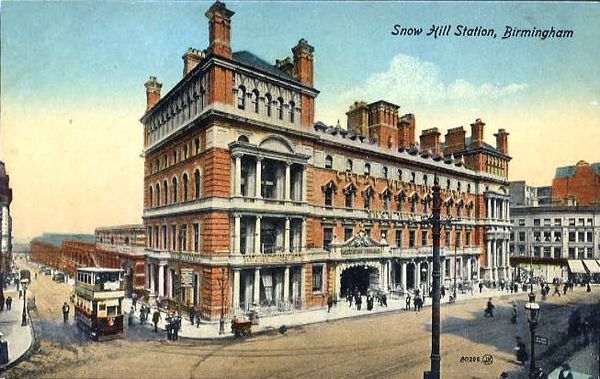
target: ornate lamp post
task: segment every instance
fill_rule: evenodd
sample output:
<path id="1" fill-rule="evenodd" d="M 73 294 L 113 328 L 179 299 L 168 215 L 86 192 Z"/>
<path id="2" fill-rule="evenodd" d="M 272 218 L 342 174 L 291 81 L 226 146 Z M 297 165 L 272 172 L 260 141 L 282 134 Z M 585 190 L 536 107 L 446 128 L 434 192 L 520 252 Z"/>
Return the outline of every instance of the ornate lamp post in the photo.
<path id="1" fill-rule="evenodd" d="M 527 312 L 527 317 L 529 324 L 531 336 L 530 334 L 531 356 L 529 374 L 529 378 L 535 378 L 535 369 L 536 371 L 535 363 L 535 330 L 539 321 L 540 307 L 535 301 L 535 294 L 532 292 L 530 292 L 529 297 L 530 302 L 525 305 L 525 308 Z"/>
<path id="2" fill-rule="evenodd" d="M 26 310 L 27 288 L 29 283 L 29 279 L 21 279 L 21 283 L 23 290 L 23 304 L 22 317 L 22 321 L 21 326 L 27 326 L 27 315 Z"/>

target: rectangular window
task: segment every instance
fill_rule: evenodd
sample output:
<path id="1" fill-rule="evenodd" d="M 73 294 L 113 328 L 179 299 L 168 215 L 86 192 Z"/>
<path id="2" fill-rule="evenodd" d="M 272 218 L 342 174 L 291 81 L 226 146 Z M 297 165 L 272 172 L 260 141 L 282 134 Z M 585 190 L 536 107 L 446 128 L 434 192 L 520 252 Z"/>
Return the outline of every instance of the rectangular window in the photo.
<path id="1" fill-rule="evenodd" d="M 446 243 L 445 246 L 450 247 L 451 245 L 451 233 L 450 231 L 446 231 L 445 235 L 445 239 Z"/>
<path id="2" fill-rule="evenodd" d="M 578 237 L 578 242 L 584 242 L 585 234 L 583 231 L 581 231 L 577 233 Z"/>
<path id="3" fill-rule="evenodd" d="M 323 229 L 323 248 L 328 251 L 330 250 L 330 245 L 332 241 L 333 237 L 333 229 L 329 227 L 327 227 Z"/>
<path id="4" fill-rule="evenodd" d="M 525 226 L 525 220 L 523 219 L 519 219 L 519 226 Z"/>
<path id="5" fill-rule="evenodd" d="M 199 225 L 198 223 L 194 223 L 193 225 L 194 239 L 194 251 L 197 252 L 199 251 Z"/>
<path id="6" fill-rule="evenodd" d="M 533 225 L 536 226 L 540 226 L 540 219 L 534 219 L 533 221 Z"/>
<path id="7" fill-rule="evenodd" d="M 345 228 L 344 231 L 344 241 L 347 241 L 352 238 L 353 234 L 353 228 Z"/>
<path id="8" fill-rule="evenodd" d="M 587 221 L 587 226 L 592 226 L 593 222 L 592 218 L 588 218 Z"/>
<path id="9" fill-rule="evenodd" d="M 532 234 L 534 234 L 534 241 L 539 242 L 541 241 L 541 232 L 537 231 L 536 231 Z"/>
<path id="10" fill-rule="evenodd" d="M 569 258 L 575 258 L 575 248 L 571 247 L 569 247 L 568 250 Z"/>
<path id="11" fill-rule="evenodd" d="M 380 239 L 384 239 L 385 238 L 387 242 L 388 238 L 388 230 L 386 229 L 381 229 L 380 232 Z"/>
<path id="12" fill-rule="evenodd" d="M 180 231 L 181 236 L 180 240 L 181 240 L 180 250 L 182 251 L 186 251 L 188 250 L 187 237 L 187 225 L 183 224 L 185 225 L 181 225 L 181 233 Z"/>
<path id="13" fill-rule="evenodd" d="M 519 254 L 520 256 L 524 256 L 525 254 L 525 246 L 523 245 L 519 245 L 518 248 Z"/>
<path id="14" fill-rule="evenodd" d="M 312 268 L 312 274 L 313 272 L 312 281 L 312 288 L 313 292 L 322 292 L 323 278 L 323 266 L 321 265 L 313 265 Z"/>
<path id="15" fill-rule="evenodd" d="M 525 240 L 526 233 L 524 232 L 519 232 L 519 242 L 524 242 Z"/>
<path id="16" fill-rule="evenodd" d="M 579 218 L 578 221 L 578 225 L 580 226 L 584 226 L 584 220 L 585 222 L 584 218 Z"/>
<path id="17" fill-rule="evenodd" d="M 158 249 L 160 248 L 159 239 L 160 238 L 159 233 L 159 226 L 155 226 L 155 238 L 154 245 L 156 249 Z"/>
<path id="18" fill-rule="evenodd" d="M 544 226 L 550 226 L 551 224 L 551 220 L 549 219 L 544 219 Z"/>
<path id="19" fill-rule="evenodd" d="M 163 236 L 162 234 L 162 245 L 164 249 L 167 249 L 167 227 L 168 226 L 164 225 L 162 227 Z"/>
<path id="20" fill-rule="evenodd" d="M 586 234 L 586 238 L 587 236 L 586 241 L 588 242 L 592 242 L 592 233 L 591 231 L 587 231 Z"/>
<path id="21" fill-rule="evenodd" d="M 415 247 L 415 236 L 416 232 L 414 230 L 410 230 L 409 233 L 409 247 Z"/>
<path id="22" fill-rule="evenodd" d="M 575 234 L 577 234 L 573 231 L 570 231 L 569 234 L 569 242 L 575 242 L 576 240 Z"/>
<path id="23" fill-rule="evenodd" d="M 402 245 L 402 234 L 403 230 L 401 229 L 396 229 L 395 232 L 395 243 L 397 247 L 401 247 Z"/>
<path id="24" fill-rule="evenodd" d="M 540 257 L 540 247 L 538 246 L 534 246 L 534 256 L 536 257 Z"/>
<path id="25" fill-rule="evenodd" d="M 171 225 L 171 242 L 172 250 L 175 251 L 177 250 L 177 229 L 176 225 Z"/>
<path id="26" fill-rule="evenodd" d="M 514 232 L 511 232 L 510 235 L 510 241 L 513 242 L 514 240 Z"/>
<path id="27" fill-rule="evenodd" d="M 147 227 L 147 245 L 148 247 L 152 247 L 152 227 Z"/>
<path id="28" fill-rule="evenodd" d="M 554 250 L 554 258 L 561 258 L 561 256 L 562 252 L 561 247 L 555 247 Z"/>
<path id="29" fill-rule="evenodd" d="M 421 245 L 423 246 L 427 246 L 428 244 L 428 232 L 426 230 L 422 230 L 421 233 Z"/>
<path id="30" fill-rule="evenodd" d="M 569 221 L 568 219 L 569 226 L 575 226 L 575 219 L 573 218 L 569 218 Z"/>
<path id="31" fill-rule="evenodd" d="M 460 231 L 457 231 L 456 234 L 456 238 L 455 243 L 457 247 L 462 247 L 462 236 Z"/>
<path id="32" fill-rule="evenodd" d="M 554 221 L 554 226 L 561 226 L 562 224 L 561 219 L 559 218 L 555 218 Z"/>
<path id="33" fill-rule="evenodd" d="M 585 257 L 585 248 L 581 247 L 579 248 L 578 249 L 578 257 L 576 258 L 580 259 L 584 259 Z"/>
<path id="34" fill-rule="evenodd" d="M 590 259 L 594 258 L 593 257 L 593 255 L 592 248 L 587 248 L 587 257 L 585 258 Z"/>
<path id="35" fill-rule="evenodd" d="M 543 247 L 544 253 L 544 257 L 551 257 L 551 247 L 549 246 L 545 246 Z"/>
<path id="36" fill-rule="evenodd" d="M 560 242 L 561 240 L 561 232 L 559 231 L 555 231 L 554 234 L 554 241 L 556 242 Z"/>
<path id="37" fill-rule="evenodd" d="M 465 235 L 465 242 L 466 246 L 470 246 L 471 244 L 471 232 L 469 231 L 467 231 Z"/>
<path id="38" fill-rule="evenodd" d="M 550 242 L 551 240 L 551 232 L 549 231 L 544 231 L 544 241 L 546 242 Z"/>
<path id="39" fill-rule="evenodd" d="M 367 236 L 371 237 L 371 230 L 370 228 L 366 228 L 364 229 Z"/>

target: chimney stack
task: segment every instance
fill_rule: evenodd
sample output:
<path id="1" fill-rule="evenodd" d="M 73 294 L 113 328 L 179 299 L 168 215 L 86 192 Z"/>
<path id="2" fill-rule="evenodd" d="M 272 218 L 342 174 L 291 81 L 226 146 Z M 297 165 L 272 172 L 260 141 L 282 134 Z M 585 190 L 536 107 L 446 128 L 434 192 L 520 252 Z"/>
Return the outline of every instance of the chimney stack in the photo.
<path id="1" fill-rule="evenodd" d="M 439 132 L 438 128 L 431 128 L 429 129 L 423 130 L 420 136 L 420 144 L 421 150 L 425 150 L 430 149 L 432 150 L 433 154 L 441 154 L 440 143 L 440 137 L 441 133 Z"/>
<path id="2" fill-rule="evenodd" d="M 208 52 L 227 58 L 232 58 L 231 43 L 231 17 L 235 13 L 226 8 L 225 3 L 218 1 L 216 1 L 208 10 L 205 15 L 209 20 L 209 45 Z"/>
<path id="3" fill-rule="evenodd" d="M 400 149 L 408 149 L 415 144 L 415 128 L 416 124 L 414 114 L 406 114 L 399 118 L 401 119 L 398 124 L 399 136 L 399 142 L 398 144 Z"/>
<path id="4" fill-rule="evenodd" d="M 369 110 L 366 102 L 362 101 L 355 101 L 353 105 L 351 105 L 348 112 L 346 112 L 347 118 L 347 130 L 355 135 L 368 136 Z"/>
<path id="5" fill-rule="evenodd" d="M 195 68 L 206 55 L 204 51 L 194 49 L 190 47 L 187 51 L 182 57 L 184 64 L 183 75 L 184 77 Z"/>
<path id="6" fill-rule="evenodd" d="M 465 140 L 466 132 L 462 126 L 454 128 L 448 130 L 445 136 L 445 148 L 444 155 L 453 154 L 465 150 Z"/>
<path id="7" fill-rule="evenodd" d="M 493 135 L 496 137 L 496 149 L 503 153 L 503 154 L 508 155 L 508 138 L 509 133 L 507 133 L 505 129 L 502 128 L 497 131 L 499 132 Z"/>
<path id="8" fill-rule="evenodd" d="M 294 76 L 294 64 L 291 58 L 287 57 L 283 59 L 277 59 L 276 62 L 276 67 L 281 70 L 285 72 L 290 76 Z"/>
<path id="9" fill-rule="evenodd" d="M 294 62 L 295 76 L 301 83 L 312 88 L 314 81 L 313 69 L 314 47 L 308 44 L 308 42 L 304 39 L 300 39 L 297 45 L 292 49 Z"/>
<path id="10" fill-rule="evenodd" d="M 162 84 L 157 81 L 155 76 L 150 76 L 148 81 L 145 84 L 147 99 L 147 110 L 153 107 L 160 99 L 160 95 Z"/>
<path id="11" fill-rule="evenodd" d="M 478 118 L 475 121 L 471 126 L 471 144 L 475 147 L 482 147 L 483 145 L 484 128 L 485 124 L 482 120 Z"/>

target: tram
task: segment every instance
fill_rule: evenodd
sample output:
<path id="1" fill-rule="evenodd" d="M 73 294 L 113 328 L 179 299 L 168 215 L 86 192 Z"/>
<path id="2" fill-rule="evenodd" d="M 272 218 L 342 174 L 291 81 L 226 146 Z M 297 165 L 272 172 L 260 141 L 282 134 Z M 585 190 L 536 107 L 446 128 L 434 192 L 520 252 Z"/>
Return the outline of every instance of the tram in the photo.
<path id="1" fill-rule="evenodd" d="M 78 268 L 75 284 L 75 319 L 78 327 L 95 342 L 123 337 L 123 313 L 122 304 L 124 297 L 124 270 L 95 267 L 91 268 Z"/>

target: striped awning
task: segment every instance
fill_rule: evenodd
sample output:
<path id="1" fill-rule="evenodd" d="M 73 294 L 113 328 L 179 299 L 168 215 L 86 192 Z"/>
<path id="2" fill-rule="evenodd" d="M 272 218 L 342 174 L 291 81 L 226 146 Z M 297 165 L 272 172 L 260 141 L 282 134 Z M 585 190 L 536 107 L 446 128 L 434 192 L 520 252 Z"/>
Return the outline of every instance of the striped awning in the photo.
<path id="1" fill-rule="evenodd" d="M 583 260 L 584 264 L 588 270 L 590 274 L 595 274 L 600 273 L 600 266 L 597 262 L 596 260 Z"/>
<path id="2" fill-rule="evenodd" d="M 568 260 L 568 263 L 569 269 L 572 273 L 576 274 L 580 273 L 581 274 L 586 274 L 587 272 L 585 269 L 581 260 Z"/>

